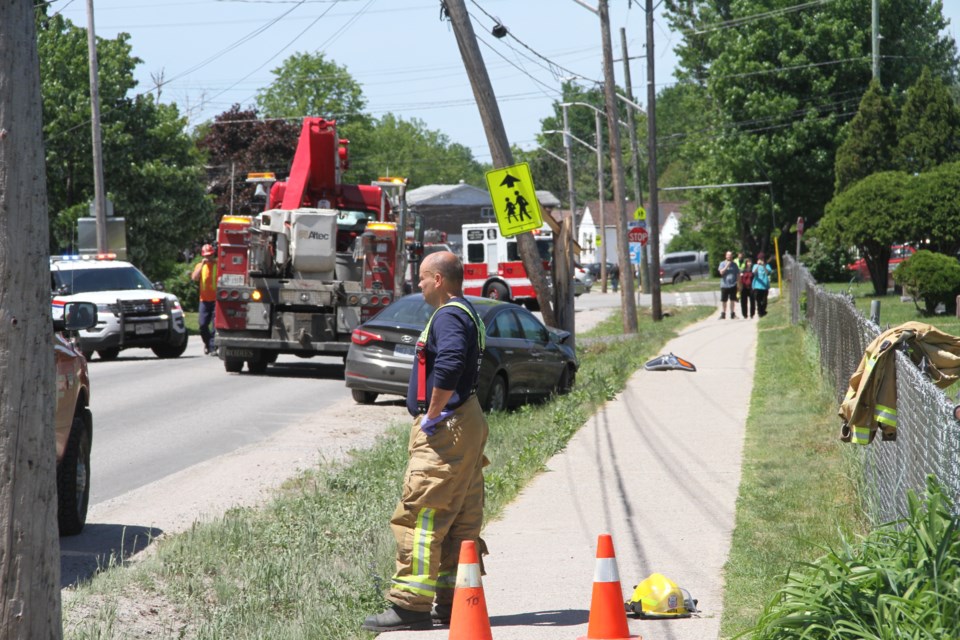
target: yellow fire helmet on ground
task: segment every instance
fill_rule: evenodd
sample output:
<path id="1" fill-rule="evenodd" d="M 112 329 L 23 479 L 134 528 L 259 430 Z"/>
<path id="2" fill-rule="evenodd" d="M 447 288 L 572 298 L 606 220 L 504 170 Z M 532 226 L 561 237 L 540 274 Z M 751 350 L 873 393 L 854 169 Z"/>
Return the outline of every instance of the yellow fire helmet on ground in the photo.
<path id="1" fill-rule="evenodd" d="M 643 618 L 683 618 L 699 612 L 697 605 L 698 601 L 693 599 L 687 590 L 679 588 L 673 581 L 661 574 L 656 573 L 651 575 L 636 586 L 631 599 L 625 603 L 625 609 Z"/>

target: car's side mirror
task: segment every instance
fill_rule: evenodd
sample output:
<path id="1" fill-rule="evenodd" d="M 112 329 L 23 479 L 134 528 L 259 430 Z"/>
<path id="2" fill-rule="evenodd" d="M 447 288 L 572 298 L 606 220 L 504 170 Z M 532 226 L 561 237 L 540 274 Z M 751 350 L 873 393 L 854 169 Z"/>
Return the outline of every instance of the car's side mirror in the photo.
<path id="1" fill-rule="evenodd" d="M 64 305 L 63 315 L 54 321 L 54 327 L 56 331 L 76 331 L 88 329 L 96 325 L 98 318 L 96 304 L 89 302 L 69 302 Z"/>
<path id="2" fill-rule="evenodd" d="M 163 282 L 159 281 L 152 283 L 153 288 L 158 291 L 165 291 L 165 288 Z"/>

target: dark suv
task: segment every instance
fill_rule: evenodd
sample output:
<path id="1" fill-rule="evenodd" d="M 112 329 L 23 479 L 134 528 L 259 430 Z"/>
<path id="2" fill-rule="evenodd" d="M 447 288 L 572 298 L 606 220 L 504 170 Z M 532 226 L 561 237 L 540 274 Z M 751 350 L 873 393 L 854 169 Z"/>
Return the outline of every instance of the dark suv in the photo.
<path id="1" fill-rule="evenodd" d="M 60 535 L 75 535 L 81 532 L 85 524 L 90 492 L 90 457 L 92 438 L 92 416 L 89 409 L 90 387 L 86 360 L 67 333 L 88 329 L 97 324 L 97 306 L 89 302 L 54 303 L 53 310 L 54 327 L 53 344 L 56 372 L 56 402 L 54 423 L 56 438 L 58 509 L 58 522 Z"/>

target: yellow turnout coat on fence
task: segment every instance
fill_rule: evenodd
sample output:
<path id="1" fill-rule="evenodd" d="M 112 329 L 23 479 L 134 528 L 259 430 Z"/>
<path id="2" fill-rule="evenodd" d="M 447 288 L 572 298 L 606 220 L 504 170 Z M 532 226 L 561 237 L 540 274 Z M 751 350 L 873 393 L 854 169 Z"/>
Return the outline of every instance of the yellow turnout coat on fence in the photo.
<path id="1" fill-rule="evenodd" d="M 960 338 L 942 332 L 931 325 L 919 322 L 908 322 L 883 332 L 868 345 L 857 369 L 850 379 L 847 393 L 837 412 L 842 419 L 841 440 L 865 445 L 872 442 L 879 427 L 883 440 L 895 440 L 897 432 L 897 402 L 895 352 L 898 345 L 905 345 L 907 354 L 939 388 L 946 388 L 960 377 Z"/>

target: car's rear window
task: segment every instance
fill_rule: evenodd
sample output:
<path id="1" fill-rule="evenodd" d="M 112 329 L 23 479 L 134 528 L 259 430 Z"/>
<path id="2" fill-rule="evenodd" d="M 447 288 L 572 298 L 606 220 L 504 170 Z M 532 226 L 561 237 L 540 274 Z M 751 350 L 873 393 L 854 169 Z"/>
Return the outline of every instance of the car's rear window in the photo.
<path id="1" fill-rule="evenodd" d="M 398 300 L 379 313 L 375 318 L 379 321 L 386 321 L 417 325 L 425 325 L 432 314 L 434 309 L 424 301 L 422 297 L 417 296 L 415 297 L 405 297 Z"/>
<path id="2" fill-rule="evenodd" d="M 153 285 L 139 270 L 132 266 L 126 267 L 56 270 L 52 271 L 55 290 L 64 285 L 71 294 L 91 292 L 123 290 L 153 290 Z"/>

